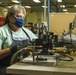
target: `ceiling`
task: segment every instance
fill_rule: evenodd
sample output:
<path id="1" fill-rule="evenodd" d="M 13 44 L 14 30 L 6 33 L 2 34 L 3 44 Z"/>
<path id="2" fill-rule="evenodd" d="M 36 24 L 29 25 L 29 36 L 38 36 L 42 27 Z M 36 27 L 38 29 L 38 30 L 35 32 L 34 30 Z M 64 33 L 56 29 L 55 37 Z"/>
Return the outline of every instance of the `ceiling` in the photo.
<path id="1" fill-rule="evenodd" d="M 63 2 L 58 3 L 57 0 L 50 0 L 46 0 L 46 5 L 48 5 L 48 1 L 49 1 L 50 5 L 50 12 L 65 12 L 62 10 L 66 8 L 68 11 L 66 12 L 75 13 L 76 13 L 76 7 L 73 6 L 76 4 L 76 0 L 62 0 Z M 38 12 L 43 12 L 44 10 L 45 9 L 41 6 L 44 5 L 44 0 L 39 0 L 42 2 L 40 3 L 36 3 L 32 1 L 34 0 L 17 0 L 21 2 L 19 3 L 24 6 L 30 6 L 32 7 L 28 9 L 26 8 L 27 11 Z M 16 3 L 14 3 L 10 0 L 0 0 L 0 2 L 2 2 L 0 5 L 0 7 L 4 7 L 7 8 L 5 7 L 10 6 L 14 4 Z M 60 5 L 65 5 L 65 8 L 60 7 Z"/>

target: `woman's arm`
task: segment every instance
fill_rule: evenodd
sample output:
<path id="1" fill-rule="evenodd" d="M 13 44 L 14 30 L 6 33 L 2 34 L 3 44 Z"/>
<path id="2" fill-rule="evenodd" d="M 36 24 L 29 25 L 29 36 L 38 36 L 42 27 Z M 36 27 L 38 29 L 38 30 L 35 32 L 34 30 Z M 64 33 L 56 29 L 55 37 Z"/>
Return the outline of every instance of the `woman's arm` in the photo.
<path id="1" fill-rule="evenodd" d="M 0 59 L 2 59 L 9 55 L 10 53 L 11 55 L 11 49 L 9 48 L 5 48 L 7 49 L 0 50 Z"/>

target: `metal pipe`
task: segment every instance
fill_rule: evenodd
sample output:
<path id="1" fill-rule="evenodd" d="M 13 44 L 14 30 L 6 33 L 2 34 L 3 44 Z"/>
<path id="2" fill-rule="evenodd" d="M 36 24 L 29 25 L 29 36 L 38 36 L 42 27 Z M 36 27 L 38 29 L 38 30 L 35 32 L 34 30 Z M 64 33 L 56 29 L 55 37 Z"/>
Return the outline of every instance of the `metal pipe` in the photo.
<path id="1" fill-rule="evenodd" d="M 50 18 L 51 6 L 50 0 L 48 0 L 48 31 L 50 31 Z"/>
<path id="2" fill-rule="evenodd" d="M 46 0 L 44 0 L 44 22 L 46 22 Z"/>
<path id="3" fill-rule="evenodd" d="M 22 0 L 19 0 L 20 4 L 21 6 L 22 4 Z"/>

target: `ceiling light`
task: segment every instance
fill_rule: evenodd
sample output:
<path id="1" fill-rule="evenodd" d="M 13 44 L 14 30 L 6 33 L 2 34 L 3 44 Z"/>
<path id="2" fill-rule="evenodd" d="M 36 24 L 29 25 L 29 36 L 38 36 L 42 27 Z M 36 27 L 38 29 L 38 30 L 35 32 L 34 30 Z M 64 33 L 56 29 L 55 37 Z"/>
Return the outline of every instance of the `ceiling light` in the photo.
<path id="1" fill-rule="evenodd" d="M 19 2 L 18 0 L 12 0 L 12 2 L 16 3 L 20 3 Z"/>
<path id="2" fill-rule="evenodd" d="M 63 11 L 67 11 L 67 9 L 63 9 Z"/>
<path id="3" fill-rule="evenodd" d="M 76 7 L 76 5 L 73 6 Z"/>
<path id="4" fill-rule="evenodd" d="M 1 1 L 0 4 L 2 3 Z"/>
<path id="5" fill-rule="evenodd" d="M 42 6 L 43 8 L 47 8 L 47 6 Z"/>
<path id="6" fill-rule="evenodd" d="M 62 2 L 62 0 L 57 0 L 58 2 Z"/>
<path id="7" fill-rule="evenodd" d="M 25 6 L 25 8 L 32 8 L 29 6 Z"/>
<path id="8" fill-rule="evenodd" d="M 68 13 L 70 12 L 66 12 L 64 13 Z"/>
<path id="9" fill-rule="evenodd" d="M 11 8 L 13 6 L 8 6 L 8 8 Z"/>
<path id="10" fill-rule="evenodd" d="M 65 8 L 65 5 L 60 5 L 60 7 Z"/>
<path id="11" fill-rule="evenodd" d="M 38 0 L 33 0 L 34 2 L 39 3 L 41 2 Z"/>

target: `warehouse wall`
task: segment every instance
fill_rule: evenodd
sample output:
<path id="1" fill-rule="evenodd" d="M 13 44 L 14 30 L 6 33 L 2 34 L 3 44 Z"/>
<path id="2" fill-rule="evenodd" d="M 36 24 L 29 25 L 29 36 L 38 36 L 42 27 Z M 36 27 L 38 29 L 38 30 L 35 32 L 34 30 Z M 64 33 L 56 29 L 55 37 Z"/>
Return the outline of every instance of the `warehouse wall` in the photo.
<path id="1" fill-rule="evenodd" d="M 72 23 L 75 17 L 75 14 L 73 13 L 51 13 L 50 16 L 50 31 L 52 31 L 56 34 L 61 35 L 65 29 L 66 33 L 67 32 L 69 27 L 69 23 L 70 25 L 71 21 Z M 76 33 L 76 29 L 74 29 L 73 32 Z"/>
<path id="2" fill-rule="evenodd" d="M 6 8 L 0 7 L 0 17 L 1 17 L 5 18 L 8 10 Z"/>
<path id="3" fill-rule="evenodd" d="M 44 18 L 44 13 L 42 12 L 27 12 L 26 18 L 25 19 L 26 25 L 30 22 L 34 23 L 32 24 L 36 23 L 40 23 L 41 24 L 43 22 Z M 47 18 L 46 19 L 47 21 Z"/>
<path id="4" fill-rule="evenodd" d="M 32 24 L 39 23 L 41 24 L 43 22 L 44 18 L 44 13 L 42 12 L 32 12 L 28 11 L 25 18 L 25 25 L 28 25 L 28 23 L 34 23 Z M 2 7 L 0 7 L 0 16 L 5 18 L 7 13 L 8 9 L 6 9 Z M 47 18 L 46 19 L 47 21 Z"/>

